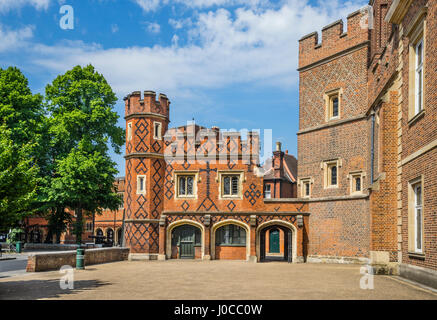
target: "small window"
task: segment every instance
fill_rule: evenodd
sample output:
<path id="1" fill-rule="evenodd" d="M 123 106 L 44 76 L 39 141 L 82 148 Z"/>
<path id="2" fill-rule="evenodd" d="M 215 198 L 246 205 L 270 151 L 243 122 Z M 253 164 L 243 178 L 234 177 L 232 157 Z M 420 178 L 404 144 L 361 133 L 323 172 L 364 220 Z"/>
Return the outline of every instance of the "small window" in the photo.
<path id="1" fill-rule="evenodd" d="M 340 165 L 341 167 L 341 160 L 338 160 L 334 161 L 330 161 L 325 163 L 324 165 L 325 175 L 325 188 L 336 187 L 338 187 L 338 169 Z"/>
<path id="2" fill-rule="evenodd" d="M 145 194 L 146 192 L 146 177 L 144 176 L 137 176 L 137 194 Z"/>
<path id="3" fill-rule="evenodd" d="M 351 194 L 353 194 L 362 193 L 363 189 L 363 180 L 365 175 L 361 172 L 355 172 L 357 173 L 352 173 L 350 174 L 348 179 L 350 179 L 350 190 Z"/>
<path id="4" fill-rule="evenodd" d="M 161 132 L 162 130 L 162 124 L 159 122 L 154 122 L 154 139 L 159 140 L 163 139 L 162 138 Z"/>
<path id="5" fill-rule="evenodd" d="M 339 95 L 337 94 L 330 96 L 329 105 L 329 111 L 328 109 L 329 114 L 328 118 L 331 119 L 335 119 L 339 117 Z"/>
<path id="6" fill-rule="evenodd" d="M 219 246 L 246 246 L 246 230 L 238 225 L 229 224 L 219 228 L 216 232 L 216 245 Z"/>
<path id="7" fill-rule="evenodd" d="M 420 113 L 423 109 L 423 81 L 424 77 L 423 72 L 424 52 L 423 47 L 423 40 L 420 40 L 416 46 L 415 50 L 416 52 L 416 59 L 415 82 L 415 95 L 416 99 L 415 108 L 415 114 L 416 114 Z"/>
<path id="8" fill-rule="evenodd" d="M 304 191 L 305 189 L 304 193 L 305 197 L 311 196 L 310 195 L 310 182 L 305 182 L 304 185 Z"/>
<path id="9" fill-rule="evenodd" d="M 418 184 L 413 185 L 414 195 L 414 211 L 415 215 L 414 219 L 415 225 L 415 240 L 414 238 L 415 246 L 415 251 L 419 253 L 423 252 L 422 244 L 423 230 L 422 220 L 423 222 L 423 206 L 422 204 L 423 200 L 422 191 L 422 187 L 421 183 L 416 183 Z"/>
<path id="10" fill-rule="evenodd" d="M 270 184 L 266 184 L 264 188 L 264 198 L 266 199 L 270 199 L 271 197 L 271 186 Z"/>
<path id="11" fill-rule="evenodd" d="M 128 137 L 128 141 L 131 141 L 132 139 L 132 123 L 130 123 L 132 122 L 128 123 L 128 131 L 127 133 Z"/>
<path id="12" fill-rule="evenodd" d="M 332 165 L 329 167 L 330 175 L 330 185 L 332 186 L 336 186 L 337 184 L 337 167 L 336 165 Z"/>
<path id="13" fill-rule="evenodd" d="M 236 175 L 231 176 L 229 175 L 227 176 L 223 176 L 223 183 L 222 181 L 223 187 L 223 195 L 226 196 L 239 196 L 239 176 L 234 176 Z"/>
<path id="14" fill-rule="evenodd" d="M 178 196 L 182 197 L 193 196 L 194 194 L 194 183 L 195 177 L 194 175 L 192 176 L 179 176 L 178 179 Z"/>
<path id="15" fill-rule="evenodd" d="M 361 177 L 357 177 L 356 176 L 355 181 L 354 185 L 355 187 L 354 191 L 356 192 L 360 192 L 361 190 Z"/>

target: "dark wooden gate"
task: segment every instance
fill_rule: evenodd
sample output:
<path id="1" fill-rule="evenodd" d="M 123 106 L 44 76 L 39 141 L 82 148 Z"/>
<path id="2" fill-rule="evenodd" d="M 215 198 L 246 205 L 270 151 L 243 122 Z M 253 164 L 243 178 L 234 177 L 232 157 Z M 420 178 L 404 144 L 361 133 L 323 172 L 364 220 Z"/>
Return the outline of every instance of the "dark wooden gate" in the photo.
<path id="1" fill-rule="evenodd" d="M 178 228 L 179 244 L 179 248 L 180 258 L 183 259 L 194 259 L 195 257 L 195 251 L 194 247 L 195 243 L 195 235 L 196 227 L 189 225 L 185 225 Z"/>

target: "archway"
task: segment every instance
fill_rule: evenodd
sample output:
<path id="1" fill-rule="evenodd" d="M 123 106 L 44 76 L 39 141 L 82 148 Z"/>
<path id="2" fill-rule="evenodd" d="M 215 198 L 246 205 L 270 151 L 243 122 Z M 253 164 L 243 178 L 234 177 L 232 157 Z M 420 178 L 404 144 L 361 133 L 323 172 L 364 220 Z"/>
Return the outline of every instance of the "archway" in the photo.
<path id="1" fill-rule="evenodd" d="M 175 227 L 172 231 L 171 240 L 171 247 L 172 251 L 171 258 L 176 259 L 190 259 L 201 258 L 201 231 L 199 228 L 189 224 L 179 226 Z"/>
<path id="2" fill-rule="evenodd" d="M 103 232 L 99 227 L 97 230 L 96 228 L 96 233 L 95 244 L 102 244 L 103 242 L 104 234 L 103 236 Z"/>
<path id="3" fill-rule="evenodd" d="M 167 227 L 166 236 L 166 259 L 174 259 L 183 258 L 179 256 L 181 242 L 177 233 L 175 237 L 172 237 L 175 235 L 173 231 L 178 229 L 179 227 L 188 226 L 194 227 L 194 258 L 197 259 L 203 259 L 204 255 L 204 247 L 205 241 L 204 237 L 205 233 L 204 231 L 204 227 L 201 223 L 187 219 L 183 219 L 172 223 Z M 193 229 L 190 231 L 186 231 L 180 236 L 187 237 L 183 241 L 185 246 L 190 248 L 184 248 L 184 257 L 185 255 L 185 249 L 190 250 L 191 246 L 192 238 L 188 239 L 192 236 Z M 190 230 L 187 227 L 186 230 Z M 179 233 L 182 231 L 176 231 Z M 192 254 L 186 256 L 192 256 Z"/>
<path id="4" fill-rule="evenodd" d="M 257 247 L 257 256 L 259 262 L 276 261 L 283 261 L 292 262 L 296 261 L 297 239 L 297 230 L 291 223 L 279 220 L 274 220 L 261 224 L 257 229 L 256 245 Z"/>
<path id="5" fill-rule="evenodd" d="M 113 246 L 114 242 L 114 230 L 112 228 L 108 228 L 106 232 L 106 234 L 107 242 L 112 244 Z"/>
<path id="6" fill-rule="evenodd" d="M 122 228 L 118 228 L 117 233 L 117 244 L 118 246 L 122 246 Z"/>
<path id="7" fill-rule="evenodd" d="M 233 260 L 247 260 L 250 254 L 250 231 L 247 225 L 239 221 L 230 219 L 218 223 L 213 226 L 211 236 L 211 243 L 212 249 L 211 251 L 212 259 Z"/>

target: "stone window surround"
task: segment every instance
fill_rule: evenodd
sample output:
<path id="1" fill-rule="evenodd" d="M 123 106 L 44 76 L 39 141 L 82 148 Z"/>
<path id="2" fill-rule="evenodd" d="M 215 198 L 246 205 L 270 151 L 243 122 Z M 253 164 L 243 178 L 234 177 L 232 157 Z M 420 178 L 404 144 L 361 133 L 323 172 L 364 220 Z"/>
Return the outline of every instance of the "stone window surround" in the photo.
<path id="1" fill-rule="evenodd" d="M 409 255 L 415 257 L 419 257 L 424 256 L 425 249 L 424 236 L 424 216 L 426 208 L 425 207 L 425 191 L 423 187 L 424 185 L 424 179 L 423 175 L 409 181 L 408 184 L 408 251 Z M 421 221 L 422 229 L 421 233 L 422 235 L 422 241 L 421 239 L 422 248 L 420 251 L 416 250 L 416 227 L 415 196 L 414 187 L 419 184 L 421 185 L 422 207 L 422 223 Z"/>
<path id="2" fill-rule="evenodd" d="M 243 182 L 245 182 L 245 178 L 244 171 L 240 170 L 231 171 L 227 170 L 225 171 L 218 171 L 217 174 L 216 182 L 218 182 L 219 201 L 220 200 L 227 200 L 232 199 L 239 200 L 243 200 Z M 223 178 L 226 176 L 239 176 L 238 195 L 224 195 L 223 192 Z"/>
<path id="3" fill-rule="evenodd" d="M 363 194 L 364 192 L 364 180 L 366 176 L 366 174 L 362 171 L 352 171 L 354 172 L 350 172 L 347 178 L 350 180 L 350 194 L 352 195 L 356 195 Z M 356 191 L 355 188 L 355 179 L 359 177 L 361 180 L 361 189 L 360 191 Z"/>
<path id="4" fill-rule="evenodd" d="M 416 106 L 417 102 L 416 91 L 416 72 L 417 62 L 416 49 L 418 44 L 422 41 L 423 43 L 423 58 L 422 75 L 425 79 L 426 69 L 426 12 L 421 11 L 415 18 L 410 25 L 409 29 L 407 32 L 407 36 L 409 40 L 409 81 L 408 104 L 408 118 L 409 124 L 416 121 L 425 110 L 426 108 L 426 103 L 425 99 L 426 87 L 425 81 L 422 81 L 423 86 L 422 91 L 422 97 L 423 101 L 421 110 L 417 113 Z"/>
<path id="5" fill-rule="evenodd" d="M 198 188 L 197 183 L 201 181 L 199 173 L 199 171 L 192 170 L 190 171 L 174 171 L 173 173 L 172 182 L 174 182 L 174 186 L 175 198 L 176 200 L 181 199 L 198 199 Z M 193 195 L 179 195 L 179 177 L 181 177 L 182 176 L 194 176 L 193 193 Z"/>
<path id="6" fill-rule="evenodd" d="M 162 123 L 157 121 L 154 121 L 153 124 L 153 129 L 154 139 L 157 140 L 162 140 Z M 159 126 L 158 133 L 158 137 L 156 134 L 156 127 Z"/>
<path id="7" fill-rule="evenodd" d="M 300 178 L 298 182 L 298 186 L 300 187 L 300 193 L 301 198 L 310 198 L 311 196 L 312 186 L 314 183 L 314 181 L 312 177 L 303 177 L 305 178 Z M 309 195 L 306 195 L 305 192 L 305 186 L 308 182 L 310 184 L 310 188 Z"/>
<path id="8" fill-rule="evenodd" d="M 146 193 L 146 175 L 137 175 L 137 194 L 140 195 L 145 195 Z M 140 190 L 140 179 L 142 178 L 144 179 L 143 186 L 143 190 Z"/>
<path id="9" fill-rule="evenodd" d="M 132 122 L 129 122 L 127 126 L 128 130 L 127 131 L 127 140 L 130 141 L 132 140 Z"/>
<path id="10" fill-rule="evenodd" d="M 340 169 L 342 166 L 342 159 L 337 158 L 339 159 L 334 159 L 323 161 L 321 164 L 321 168 L 324 172 L 324 188 L 327 189 L 334 189 L 339 188 L 340 184 Z M 337 167 L 337 184 L 335 185 L 331 185 L 330 182 L 330 172 L 329 168 L 334 165 Z"/>
<path id="11" fill-rule="evenodd" d="M 343 89 L 341 88 L 336 88 L 338 89 L 331 90 L 327 92 L 325 92 L 323 98 L 325 102 L 325 122 L 342 119 L 341 118 L 342 103 Z M 332 106 L 333 100 L 336 96 L 338 99 L 338 116 L 333 117 L 331 116 L 332 112 Z"/>

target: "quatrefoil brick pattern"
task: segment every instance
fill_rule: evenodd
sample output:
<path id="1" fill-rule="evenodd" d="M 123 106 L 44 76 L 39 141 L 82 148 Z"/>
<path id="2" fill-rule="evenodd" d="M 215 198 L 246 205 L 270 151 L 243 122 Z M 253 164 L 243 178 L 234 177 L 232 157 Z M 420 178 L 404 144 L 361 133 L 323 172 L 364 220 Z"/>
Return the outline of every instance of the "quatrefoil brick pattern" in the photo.
<path id="1" fill-rule="evenodd" d="M 252 183 L 249 188 L 244 194 L 245 198 L 249 201 L 252 206 L 256 204 L 257 200 L 258 199 L 260 198 L 262 194 L 261 193 L 258 189 L 257 191 L 257 186 L 253 183 Z"/>

